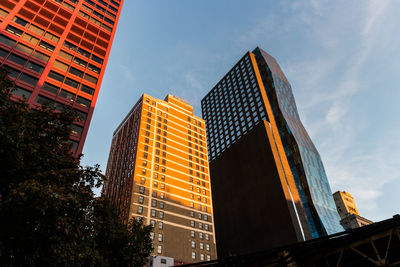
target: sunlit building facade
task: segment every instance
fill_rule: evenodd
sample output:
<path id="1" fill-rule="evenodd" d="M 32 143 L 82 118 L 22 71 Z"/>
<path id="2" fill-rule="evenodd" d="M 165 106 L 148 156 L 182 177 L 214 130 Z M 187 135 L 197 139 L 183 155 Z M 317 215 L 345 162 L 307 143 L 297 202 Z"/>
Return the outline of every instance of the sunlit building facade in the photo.
<path id="1" fill-rule="evenodd" d="M 13 93 L 13 98 L 18 99 L 25 97 L 32 108 L 45 103 L 53 103 L 58 111 L 62 108 L 60 104 L 72 105 L 79 115 L 79 119 L 74 123 L 71 138 L 73 149 L 78 156 L 82 150 L 98 95 L 122 6 L 124 0 L 0 0 L 0 65 L 9 70 L 11 79 L 15 81 L 15 89 Z"/>
<path id="2" fill-rule="evenodd" d="M 300 120 L 290 84 L 275 59 L 260 48 L 256 48 L 253 52 L 248 52 L 217 84 L 202 100 L 203 117 L 206 121 L 210 162 L 210 172 L 212 179 L 214 212 L 218 254 L 222 256 L 251 252 L 245 249 L 241 250 L 239 245 L 247 241 L 254 245 L 253 250 L 262 249 L 323 236 L 343 231 L 320 156 Z M 240 221 L 242 214 L 244 224 L 254 223 L 253 227 L 244 227 L 244 232 L 238 232 L 241 223 L 237 223 L 237 227 L 226 227 L 229 221 Z M 235 206 L 228 200 L 235 196 L 242 196 L 242 201 Z M 251 236 L 259 236 L 258 240 L 252 241 Z M 281 208 L 274 213 L 277 204 Z M 243 210 L 249 214 L 243 216 Z M 287 229 L 280 233 L 279 229 Z"/>
<path id="3" fill-rule="evenodd" d="M 361 217 L 355 203 L 354 199 L 350 193 L 345 191 L 336 191 L 333 195 L 337 210 L 339 214 L 341 219 L 340 223 L 346 230 L 353 229 L 367 225 L 372 224 L 373 222 L 363 217 Z"/>
<path id="4" fill-rule="evenodd" d="M 106 180 L 103 189 L 103 194 L 114 202 L 119 208 L 125 224 L 132 218 L 142 218 L 146 223 L 155 226 L 152 235 L 154 249 L 153 254 L 162 256 L 171 257 L 177 262 L 187 263 L 215 259 L 215 241 L 206 136 L 204 121 L 193 114 L 193 108 L 186 102 L 170 94 L 163 100 L 155 99 L 145 93 L 114 132 L 106 172 Z"/>

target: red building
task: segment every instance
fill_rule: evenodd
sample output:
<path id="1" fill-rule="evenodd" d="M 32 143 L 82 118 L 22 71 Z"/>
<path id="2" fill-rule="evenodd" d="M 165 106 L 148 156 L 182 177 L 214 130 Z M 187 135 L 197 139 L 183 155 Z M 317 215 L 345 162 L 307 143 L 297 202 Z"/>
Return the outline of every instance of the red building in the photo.
<path id="1" fill-rule="evenodd" d="M 0 0 L 0 65 L 4 67 L 10 71 L 10 77 L 15 81 L 16 87 L 12 95 L 16 99 L 25 97 L 31 107 L 36 107 L 42 103 L 48 102 L 53 103 L 58 110 L 62 108 L 61 104 L 70 104 L 78 112 L 80 119 L 74 123 L 71 138 L 74 150 L 77 154 L 81 153 L 94 109 L 120 14 L 123 0 Z"/>

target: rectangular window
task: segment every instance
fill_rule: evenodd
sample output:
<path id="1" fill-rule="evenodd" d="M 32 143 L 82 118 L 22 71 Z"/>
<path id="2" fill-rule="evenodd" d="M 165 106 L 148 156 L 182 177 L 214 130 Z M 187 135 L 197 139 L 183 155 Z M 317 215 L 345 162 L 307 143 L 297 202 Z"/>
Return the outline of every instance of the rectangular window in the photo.
<path id="1" fill-rule="evenodd" d="M 85 74 L 84 79 L 92 83 L 97 84 L 97 80 L 98 82 L 97 78 L 94 77 L 88 74 Z"/>
<path id="2" fill-rule="evenodd" d="M 163 228 L 163 222 L 159 222 L 158 225 L 158 229 L 162 230 Z"/>
<path id="3" fill-rule="evenodd" d="M 72 79 L 68 78 L 66 78 L 65 83 L 66 84 L 74 88 L 78 89 L 78 88 L 80 84 L 76 81 Z"/>
<path id="4" fill-rule="evenodd" d="M 60 88 L 49 83 L 45 82 L 42 88 L 44 90 L 57 95 L 60 89 Z"/>
<path id="5" fill-rule="evenodd" d="M 83 77 L 83 72 L 75 68 L 71 67 L 69 71 L 70 73 L 79 77 Z"/>
<path id="6" fill-rule="evenodd" d="M 91 57 L 90 56 L 90 53 L 86 51 L 83 49 L 79 48 L 77 52 L 79 52 L 77 53 L 87 58 Z"/>
<path id="7" fill-rule="evenodd" d="M 12 95 L 13 94 L 20 97 L 28 99 L 30 97 L 31 93 L 30 91 L 24 89 L 19 87 L 15 87 L 12 91 Z"/>
<path id="8" fill-rule="evenodd" d="M 39 95 L 36 99 L 35 101 L 40 104 L 43 105 L 50 105 L 54 104 L 54 101 L 50 99 Z"/>
<path id="9" fill-rule="evenodd" d="M 42 67 L 42 66 L 35 63 L 29 61 L 26 66 L 26 68 L 36 72 L 38 73 L 42 73 L 44 69 L 44 67 Z"/>
<path id="10" fill-rule="evenodd" d="M 8 76 L 13 78 L 15 79 L 19 76 L 20 72 L 20 71 L 17 70 L 8 66 L 4 65 L 3 67 L 7 70 L 8 70 L 9 73 Z"/>
<path id="11" fill-rule="evenodd" d="M 103 59 L 101 59 L 101 58 L 94 55 L 92 55 L 91 57 L 91 61 L 92 60 L 100 64 L 103 64 Z"/>
<path id="12" fill-rule="evenodd" d="M 28 27 L 28 29 L 37 34 L 41 36 L 44 32 L 44 30 L 32 24 Z"/>
<path id="13" fill-rule="evenodd" d="M 19 79 L 20 80 L 30 84 L 33 86 L 37 86 L 36 85 L 38 81 L 38 79 L 36 78 L 31 76 L 24 73 L 22 73 Z"/>
<path id="14" fill-rule="evenodd" d="M 87 62 L 76 57 L 75 57 L 73 61 L 75 63 L 85 68 L 86 68 L 87 64 Z"/>
<path id="15" fill-rule="evenodd" d="M 51 52 L 53 52 L 55 47 L 54 46 L 49 44 L 49 43 L 42 41 L 41 41 L 39 45 L 41 47 Z"/>
<path id="16" fill-rule="evenodd" d="M 95 90 L 83 84 L 82 83 L 81 88 L 80 90 L 88 94 L 93 95 L 94 95 Z"/>
<path id="17" fill-rule="evenodd" d="M 33 49 L 27 46 L 20 43 L 18 45 L 17 43 L 16 49 L 18 49 L 18 50 L 23 52 L 29 55 L 33 52 Z"/>
<path id="18" fill-rule="evenodd" d="M 158 245 L 157 251 L 160 255 L 162 252 L 162 246 L 160 245 Z"/>
<path id="19" fill-rule="evenodd" d="M 62 90 L 60 94 L 59 95 L 64 98 L 65 98 L 70 101 L 73 102 L 75 99 L 76 95 L 65 90 Z"/>
<path id="20" fill-rule="evenodd" d="M 46 38 L 49 40 L 50 40 L 56 43 L 59 41 L 59 37 L 56 36 L 48 32 L 46 32 L 44 36 Z"/>
<path id="21" fill-rule="evenodd" d="M 19 37 L 22 35 L 23 31 L 20 30 L 10 25 L 8 27 L 7 25 L 6 31 L 7 31 Z"/>
<path id="22" fill-rule="evenodd" d="M 89 64 L 88 69 L 98 74 L 100 74 L 100 68 L 98 68 L 91 64 Z"/>
<path id="23" fill-rule="evenodd" d="M 141 204 L 145 203 L 144 202 L 144 197 L 143 196 L 139 196 L 138 202 Z"/>
<path id="24" fill-rule="evenodd" d="M 138 211 L 137 212 L 138 214 L 142 214 L 143 210 L 143 207 L 142 206 L 138 206 Z"/>
<path id="25" fill-rule="evenodd" d="M 9 12 L 0 8 L 0 17 L 5 18 L 9 13 Z M 108 14 L 111 16 L 110 14 L 112 13 Z M 108 11 L 107 13 L 109 13 Z"/>
<path id="26" fill-rule="evenodd" d="M 65 64 L 57 60 L 56 59 L 53 65 L 58 68 L 64 71 L 67 71 L 68 69 L 68 65 Z"/>
<path id="27" fill-rule="evenodd" d="M 69 61 L 71 61 L 73 57 L 73 56 L 68 53 L 67 53 L 62 50 L 60 50 L 59 55 L 61 57 Z"/>
<path id="28" fill-rule="evenodd" d="M 50 57 L 40 52 L 36 51 L 33 53 L 33 57 L 34 57 L 42 61 L 47 62 L 48 62 L 48 61 Z"/>
<path id="29" fill-rule="evenodd" d="M 49 77 L 60 82 L 63 82 L 65 77 L 64 76 L 53 71 L 50 71 L 49 75 L 47 76 Z"/>
<path id="30" fill-rule="evenodd" d="M 8 57 L 7 61 L 8 60 L 22 66 L 24 66 L 27 61 L 26 59 L 16 55 L 12 54 Z"/>
<path id="31" fill-rule="evenodd" d="M 13 47 L 16 43 L 16 41 L 10 38 L 3 35 L 0 35 L 0 42 L 6 45 Z"/>
<path id="32" fill-rule="evenodd" d="M 78 95 L 76 102 L 77 103 L 85 107 L 89 108 L 91 103 L 92 102 L 88 100 L 79 96 Z"/>
<path id="33" fill-rule="evenodd" d="M 73 51 L 76 51 L 77 47 L 78 46 L 73 45 L 73 44 L 66 41 L 65 41 L 63 45 L 65 45 L 63 46 Z"/>

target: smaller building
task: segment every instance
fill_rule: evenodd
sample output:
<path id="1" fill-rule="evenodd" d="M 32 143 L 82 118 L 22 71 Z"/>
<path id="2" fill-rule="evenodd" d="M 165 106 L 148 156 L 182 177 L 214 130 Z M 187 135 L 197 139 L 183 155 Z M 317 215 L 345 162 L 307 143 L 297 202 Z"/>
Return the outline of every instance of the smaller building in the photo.
<path id="1" fill-rule="evenodd" d="M 370 224 L 374 223 L 373 222 L 365 218 L 355 214 L 349 214 L 341 220 L 341 223 L 343 227 L 347 230 L 349 229 L 353 229 L 364 226 Z"/>
<path id="2" fill-rule="evenodd" d="M 174 266 L 174 259 L 170 257 L 160 256 L 151 256 L 148 261 L 146 265 L 146 267 L 161 267 Z"/>
<path id="3" fill-rule="evenodd" d="M 353 229 L 373 223 L 373 222 L 363 217 L 361 217 L 355 204 L 354 199 L 351 194 L 345 191 L 336 191 L 333 195 L 337 210 L 341 218 L 340 224 L 347 230 L 349 229 Z"/>

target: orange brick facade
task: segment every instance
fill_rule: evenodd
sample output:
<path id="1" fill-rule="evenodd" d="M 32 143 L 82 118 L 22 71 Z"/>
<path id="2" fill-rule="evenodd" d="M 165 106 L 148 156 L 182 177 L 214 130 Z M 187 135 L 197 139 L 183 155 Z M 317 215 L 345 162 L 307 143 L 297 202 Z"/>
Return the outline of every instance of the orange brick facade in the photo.
<path id="1" fill-rule="evenodd" d="M 132 217 L 142 217 L 146 223 L 155 226 L 152 235 L 154 247 L 153 255 L 161 255 L 174 258 L 178 262 L 195 262 L 209 260 L 216 257 L 211 194 L 205 125 L 202 119 L 193 115 L 193 108 L 184 101 L 176 97 L 169 95 L 163 100 L 159 100 L 144 94 L 114 133 L 106 173 L 107 178 L 103 192 L 109 198 L 120 208 L 125 224 Z"/>

